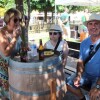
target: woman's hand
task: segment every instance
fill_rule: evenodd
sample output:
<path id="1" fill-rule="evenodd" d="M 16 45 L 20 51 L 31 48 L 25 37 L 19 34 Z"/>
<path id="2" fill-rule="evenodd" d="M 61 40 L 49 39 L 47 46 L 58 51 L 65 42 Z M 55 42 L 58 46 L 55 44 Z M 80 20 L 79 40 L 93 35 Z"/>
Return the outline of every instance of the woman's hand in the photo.
<path id="1" fill-rule="evenodd" d="M 16 38 L 18 38 L 21 33 L 21 27 L 17 27 L 17 28 L 13 30 L 13 36 Z"/>
<path id="2" fill-rule="evenodd" d="M 92 89 L 91 89 L 89 93 L 90 99 L 91 100 L 100 100 L 100 89 L 94 88 Z"/>

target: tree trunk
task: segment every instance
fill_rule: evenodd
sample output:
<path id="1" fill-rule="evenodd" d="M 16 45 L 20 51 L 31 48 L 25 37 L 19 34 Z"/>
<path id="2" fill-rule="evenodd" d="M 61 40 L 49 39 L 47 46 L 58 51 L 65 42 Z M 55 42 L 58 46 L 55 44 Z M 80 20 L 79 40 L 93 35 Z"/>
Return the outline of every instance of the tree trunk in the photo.
<path id="1" fill-rule="evenodd" d="M 26 26 L 28 29 L 30 17 L 30 9 L 31 11 L 30 6 L 30 0 L 27 0 L 28 12 L 28 21 Z"/>
<path id="2" fill-rule="evenodd" d="M 44 11 L 45 16 L 44 21 L 47 22 L 47 10 Z"/>
<path id="3" fill-rule="evenodd" d="M 16 8 L 17 9 L 23 14 L 24 14 L 23 5 L 23 0 L 15 0 Z"/>
<path id="4" fill-rule="evenodd" d="M 22 40 L 27 47 L 28 44 L 28 29 L 30 17 L 30 0 L 27 0 L 28 12 L 27 20 L 25 17 L 24 10 L 23 1 L 25 0 L 15 0 L 16 8 L 17 9 L 21 12 L 23 21 L 25 24 L 26 25 L 22 26 L 22 35 L 21 36 Z"/>

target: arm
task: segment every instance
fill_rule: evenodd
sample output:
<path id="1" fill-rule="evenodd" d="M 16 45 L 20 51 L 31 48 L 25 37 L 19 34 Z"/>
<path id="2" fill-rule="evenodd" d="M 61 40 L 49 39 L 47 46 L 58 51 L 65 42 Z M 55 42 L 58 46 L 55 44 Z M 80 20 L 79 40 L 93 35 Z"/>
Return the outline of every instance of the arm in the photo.
<path id="1" fill-rule="evenodd" d="M 68 54 L 69 50 L 68 45 L 66 41 L 64 41 L 63 50 L 63 62 L 62 63 L 64 67 L 66 66 Z"/>
<path id="2" fill-rule="evenodd" d="M 100 86 L 100 77 L 97 82 L 97 84 L 99 84 Z"/>
<path id="3" fill-rule="evenodd" d="M 80 81 L 83 71 L 84 73 L 84 67 L 83 62 L 80 58 L 77 63 L 77 70 L 76 77 L 74 81 L 74 85 L 77 87 L 81 86 L 80 85 Z"/>
<path id="4" fill-rule="evenodd" d="M 61 22 L 64 24 L 68 22 L 68 18 L 67 18 Z"/>
<path id="5" fill-rule="evenodd" d="M 17 29 L 16 31 L 14 31 L 12 38 L 12 39 L 9 43 L 8 37 L 6 35 L 6 31 L 0 31 L 0 51 L 6 56 L 10 56 L 11 53 L 14 48 L 18 37 L 19 37 L 20 34 Z"/>
<path id="6" fill-rule="evenodd" d="M 67 13 L 65 14 L 66 13 L 62 14 L 60 18 L 61 22 L 62 25 L 63 23 L 63 25 L 67 23 L 69 21 L 68 18 L 69 20 L 69 15 Z"/>
<path id="7" fill-rule="evenodd" d="M 84 65 L 82 60 L 80 58 L 77 63 L 77 76 L 81 77 L 84 70 Z"/>
<path id="8" fill-rule="evenodd" d="M 100 98 L 100 87 L 98 90 L 96 87 L 96 86 L 90 90 L 89 95 L 91 100 L 97 100 L 98 99 L 99 100 Z M 97 84 L 100 85 L 100 78 L 99 78 L 96 83 L 97 86 Z M 94 94 L 95 94 L 95 95 L 94 96 Z"/>

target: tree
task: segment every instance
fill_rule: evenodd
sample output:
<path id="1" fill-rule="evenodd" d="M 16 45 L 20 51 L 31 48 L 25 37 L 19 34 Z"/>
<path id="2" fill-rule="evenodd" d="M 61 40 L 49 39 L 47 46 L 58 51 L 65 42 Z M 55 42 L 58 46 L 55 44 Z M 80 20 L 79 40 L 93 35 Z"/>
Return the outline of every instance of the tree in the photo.
<path id="1" fill-rule="evenodd" d="M 45 21 L 47 21 L 47 12 L 49 11 L 53 12 L 54 10 L 54 0 L 32 0 L 30 4 L 31 8 L 32 11 L 33 9 L 36 10 L 41 11 L 39 12 L 44 11 L 45 17 Z"/>
<path id="2" fill-rule="evenodd" d="M 100 12 L 100 7 L 88 7 L 89 11 L 92 12 Z"/>

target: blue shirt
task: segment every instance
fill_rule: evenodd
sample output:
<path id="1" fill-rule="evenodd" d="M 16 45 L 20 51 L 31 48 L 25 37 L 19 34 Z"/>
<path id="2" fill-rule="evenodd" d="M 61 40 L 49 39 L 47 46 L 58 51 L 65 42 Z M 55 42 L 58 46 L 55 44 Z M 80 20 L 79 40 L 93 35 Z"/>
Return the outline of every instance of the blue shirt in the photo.
<path id="1" fill-rule="evenodd" d="M 100 76 L 100 47 L 97 52 L 95 54 L 91 59 L 92 60 L 89 60 L 85 66 L 85 72 L 92 76 L 97 76 L 95 77 Z M 84 61 L 89 55 L 90 47 L 90 46 L 92 43 L 91 38 L 90 40 L 90 36 L 83 41 L 82 42 L 80 46 L 80 54 L 79 58 Z M 94 51 L 96 47 L 99 43 L 100 41 L 100 40 L 100 39 L 93 44 L 94 46 Z"/>

